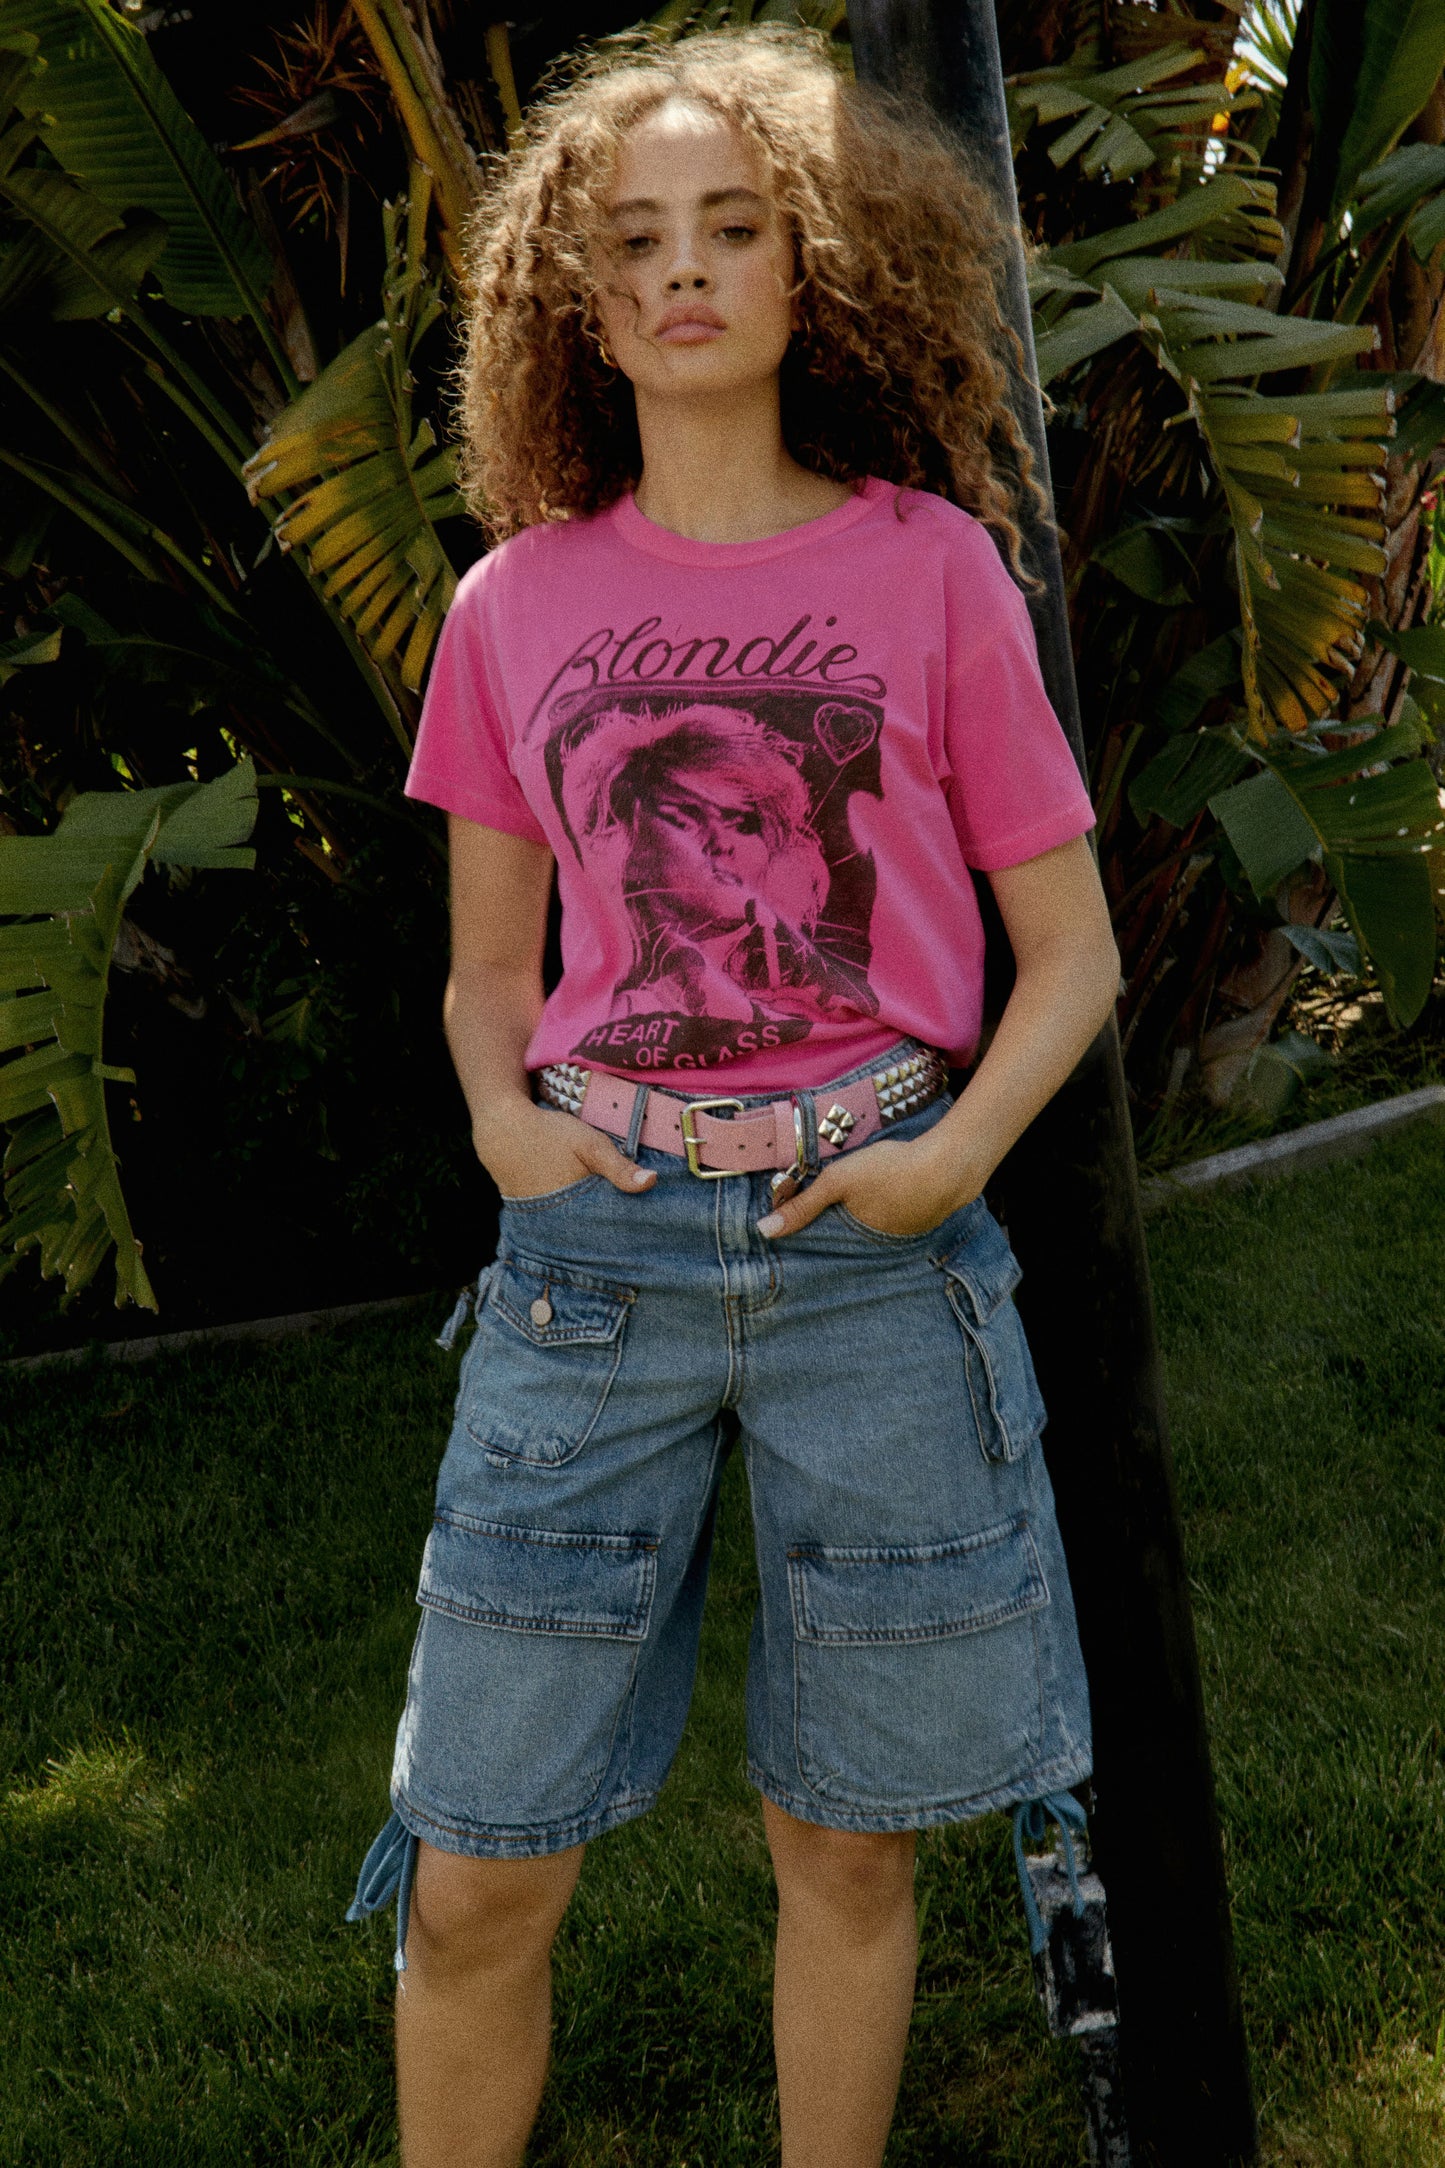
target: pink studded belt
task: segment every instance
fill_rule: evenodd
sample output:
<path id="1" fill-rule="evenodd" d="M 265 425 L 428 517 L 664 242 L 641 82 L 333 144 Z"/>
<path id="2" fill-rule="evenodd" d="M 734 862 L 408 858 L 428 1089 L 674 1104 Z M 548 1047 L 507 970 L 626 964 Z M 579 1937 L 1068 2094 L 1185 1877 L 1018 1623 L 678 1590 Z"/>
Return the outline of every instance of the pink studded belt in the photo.
<path id="1" fill-rule="evenodd" d="M 624 1141 L 633 1152 L 639 1144 L 683 1156 L 692 1174 L 703 1179 L 776 1170 L 773 1188 L 779 1200 L 828 1157 L 867 1141 L 895 1122 L 931 1103 L 946 1087 L 948 1071 L 941 1055 L 926 1046 L 853 1083 L 800 1092 L 752 1108 L 736 1097 L 706 1096 L 691 1099 L 570 1063 L 552 1064 L 537 1073 L 538 1098 Z"/>

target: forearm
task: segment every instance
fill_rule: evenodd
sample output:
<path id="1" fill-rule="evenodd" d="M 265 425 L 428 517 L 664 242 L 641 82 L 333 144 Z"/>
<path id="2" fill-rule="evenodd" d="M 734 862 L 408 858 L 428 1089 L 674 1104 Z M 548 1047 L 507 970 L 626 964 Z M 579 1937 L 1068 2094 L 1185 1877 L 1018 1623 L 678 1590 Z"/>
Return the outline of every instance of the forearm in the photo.
<path id="1" fill-rule="evenodd" d="M 927 1139 L 961 1196 L 977 1194 L 1009 1149 L 1067 1079 L 1108 1018 L 1117 993 L 1118 958 L 1111 944 L 1058 944 L 1030 958 L 1020 971 L 997 1031 L 957 1103 Z"/>
<path id="2" fill-rule="evenodd" d="M 485 1160 L 493 1132 L 531 1100 L 524 1055 L 543 1008 L 543 992 L 539 974 L 530 963 L 511 965 L 472 961 L 453 966 L 444 997 L 444 1027 L 455 1067 L 469 1110 L 476 1149 Z"/>

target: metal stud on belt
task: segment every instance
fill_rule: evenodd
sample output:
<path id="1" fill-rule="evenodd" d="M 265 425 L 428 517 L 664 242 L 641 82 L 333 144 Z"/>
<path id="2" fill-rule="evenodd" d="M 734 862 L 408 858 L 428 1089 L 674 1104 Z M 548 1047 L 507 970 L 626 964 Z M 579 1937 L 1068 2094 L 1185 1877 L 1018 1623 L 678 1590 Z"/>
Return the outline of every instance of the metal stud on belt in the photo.
<path id="1" fill-rule="evenodd" d="M 872 1079 L 883 1124 L 898 1121 L 916 1110 L 936 1095 L 941 1078 L 942 1066 L 937 1055 L 930 1050 L 873 1074 Z"/>
<path id="2" fill-rule="evenodd" d="M 552 1107 L 573 1115 L 580 1114 L 591 1072 L 587 1068 L 571 1063 L 545 1065 L 540 1072 L 540 1094 Z"/>

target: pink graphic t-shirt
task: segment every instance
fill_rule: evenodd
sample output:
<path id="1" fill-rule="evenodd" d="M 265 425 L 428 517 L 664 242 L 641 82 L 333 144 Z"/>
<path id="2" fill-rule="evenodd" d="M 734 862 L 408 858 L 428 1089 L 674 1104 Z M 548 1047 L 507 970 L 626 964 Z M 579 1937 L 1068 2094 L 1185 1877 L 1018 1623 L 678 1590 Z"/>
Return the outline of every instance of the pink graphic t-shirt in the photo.
<path id="1" fill-rule="evenodd" d="M 1025 861 L 1089 830 L 1094 816 L 1074 760 L 1042 688 L 1028 613 L 986 529 L 943 499 L 871 479 L 840 508 L 768 540 L 720 545 L 684 539 L 646 519 L 629 496 L 594 517 L 527 528 L 486 557 L 461 580 L 434 662 L 406 792 L 472 821 L 543 843 L 557 858 L 564 969 L 526 1054 L 529 1069 L 561 1059 L 688 1089 L 707 1071 L 722 1089 L 761 1091 L 824 1084 L 911 1034 L 966 1063 L 981 1028 L 984 937 L 968 868 L 995 870 Z"/>

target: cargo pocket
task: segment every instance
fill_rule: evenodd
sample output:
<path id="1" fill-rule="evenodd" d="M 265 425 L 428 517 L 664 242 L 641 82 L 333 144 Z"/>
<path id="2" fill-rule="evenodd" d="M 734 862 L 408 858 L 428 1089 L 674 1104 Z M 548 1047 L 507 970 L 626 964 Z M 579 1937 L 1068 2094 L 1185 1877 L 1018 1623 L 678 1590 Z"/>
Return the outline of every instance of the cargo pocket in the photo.
<path id="1" fill-rule="evenodd" d="M 498 1835 L 567 1826 L 588 1813 L 602 1786 L 630 1696 L 639 1648 L 647 1636 L 655 1587 L 657 1537 L 646 1535 L 539 1531 L 454 1513 L 439 1513 L 426 1543 L 418 1595 L 424 1616 L 413 1660 L 397 1775 L 405 1799 L 449 1828 Z"/>
<path id="2" fill-rule="evenodd" d="M 579 1453 L 596 1425 L 621 1359 L 626 1322 L 636 1292 L 572 1271 L 509 1255 L 494 1270 L 463 1380 L 465 1428 L 475 1443 L 496 1458 L 545 1466 L 560 1466 Z"/>
<path id="3" fill-rule="evenodd" d="M 975 1534 L 928 1546 L 876 1548 L 796 1547 L 788 1555 L 795 1647 L 795 1731 L 799 1772 L 812 1793 L 828 1803 L 894 1816 L 946 1807 L 1004 1789 L 1037 1763 L 1043 1732 L 1041 1679 L 1035 1616 L 1050 1599 L 1028 1518 L 1021 1515 Z"/>
<path id="4" fill-rule="evenodd" d="M 947 1296 L 961 1331 L 966 1379 L 978 1440 L 985 1460 L 1005 1463 L 1017 1459 L 1040 1433 L 1047 1418 L 1024 1332 L 1012 1295 L 1023 1274 L 998 1224 L 989 1218 L 965 1246 L 940 1260 Z"/>

